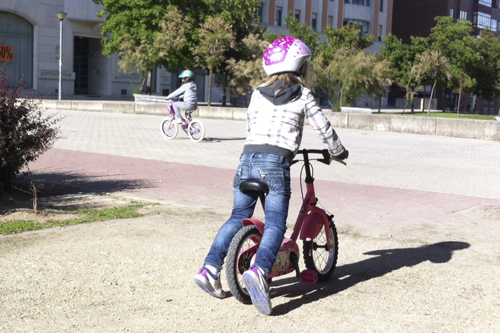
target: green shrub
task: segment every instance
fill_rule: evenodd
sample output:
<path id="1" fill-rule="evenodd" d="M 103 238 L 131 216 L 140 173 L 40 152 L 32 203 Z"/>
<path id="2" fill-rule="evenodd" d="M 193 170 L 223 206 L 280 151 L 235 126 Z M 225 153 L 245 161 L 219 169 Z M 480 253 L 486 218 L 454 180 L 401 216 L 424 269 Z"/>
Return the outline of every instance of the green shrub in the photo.
<path id="1" fill-rule="evenodd" d="M 16 175 L 31 162 L 36 160 L 39 156 L 49 149 L 56 139 L 58 139 L 60 131 L 55 125 L 61 119 L 53 115 L 43 115 L 42 100 L 32 98 L 30 92 L 24 94 L 24 98 L 20 97 L 24 92 L 24 88 L 21 80 L 13 89 L 9 89 L 9 78 L 5 72 L 5 67 L 0 73 L 0 189 L 10 190 L 13 181 Z"/>

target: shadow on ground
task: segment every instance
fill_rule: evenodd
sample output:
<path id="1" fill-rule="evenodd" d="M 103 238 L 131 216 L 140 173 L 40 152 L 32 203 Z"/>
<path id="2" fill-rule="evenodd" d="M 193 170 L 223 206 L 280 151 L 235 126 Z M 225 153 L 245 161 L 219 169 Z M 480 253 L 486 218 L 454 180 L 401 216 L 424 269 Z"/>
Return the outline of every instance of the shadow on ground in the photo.
<path id="1" fill-rule="evenodd" d="M 272 284 L 271 293 L 271 298 L 283 296 L 293 298 L 291 301 L 277 306 L 273 308 L 273 315 L 283 315 L 308 303 L 314 302 L 338 293 L 368 280 L 380 277 L 396 270 L 406 267 L 412 267 L 427 261 L 434 263 L 446 263 L 451 259 L 454 251 L 465 249 L 469 247 L 469 243 L 454 241 L 446 241 L 414 248 L 406 248 L 379 250 L 365 253 L 364 254 L 371 257 L 361 261 L 337 267 L 331 280 L 324 283 L 314 284 L 307 284 L 299 282 L 296 278 L 290 278 L 278 280 Z"/>
<path id="2" fill-rule="evenodd" d="M 0 215 L 5 214 L 13 209 L 22 208 L 32 208 L 34 194 L 32 185 L 34 185 L 37 191 L 37 198 L 43 200 L 43 198 L 54 197 L 90 195 L 111 194 L 118 192 L 150 187 L 149 183 L 142 180 L 115 180 L 105 179 L 100 177 L 84 175 L 75 173 L 40 173 L 24 176 L 17 181 L 11 193 L 3 193 L 0 197 Z"/>

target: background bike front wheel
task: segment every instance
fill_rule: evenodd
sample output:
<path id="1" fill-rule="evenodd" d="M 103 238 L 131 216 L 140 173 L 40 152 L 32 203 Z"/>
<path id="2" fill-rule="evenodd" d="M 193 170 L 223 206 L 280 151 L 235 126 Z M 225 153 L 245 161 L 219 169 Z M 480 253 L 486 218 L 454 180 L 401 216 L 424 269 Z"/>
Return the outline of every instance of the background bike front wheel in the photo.
<path id="1" fill-rule="evenodd" d="M 198 142 L 202 141 L 204 137 L 205 130 L 203 125 L 200 121 L 196 120 L 192 120 L 189 124 L 187 131 L 189 136 L 193 141 Z"/>
<path id="2" fill-rule="evenodd" d="M 169 118 L 164 119 L 161 124 L 161 131 L 164 136 L 169 139 L 173 139 L 177 136 L 178 132 L 178 127 L 173 118 L 169 116 Z"/>

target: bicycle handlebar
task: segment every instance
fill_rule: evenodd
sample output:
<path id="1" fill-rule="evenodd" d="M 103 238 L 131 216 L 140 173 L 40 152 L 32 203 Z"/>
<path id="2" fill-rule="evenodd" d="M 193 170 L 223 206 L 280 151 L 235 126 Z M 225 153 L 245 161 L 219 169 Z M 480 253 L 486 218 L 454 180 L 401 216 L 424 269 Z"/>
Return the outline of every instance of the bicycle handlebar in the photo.
<path id="1" fill-rule="evenodd" d="M 323 156 L 323 158 L 319 159 L 314 159 L 325 164 L 330 165 L 331 161 L 334 161 L 340 163 L 347 166 L 346 162 L 335 157 L 330 155 L 327 149 L 302 149 L 297 152 L 297 154 L 301 154 L 303 155 L 305 160 L 309 160 L 309 155 L 312 154 L 319 154 Z M 293 160 L 292 163 L 293 164 L 299 161 L 300 160 Z"/>

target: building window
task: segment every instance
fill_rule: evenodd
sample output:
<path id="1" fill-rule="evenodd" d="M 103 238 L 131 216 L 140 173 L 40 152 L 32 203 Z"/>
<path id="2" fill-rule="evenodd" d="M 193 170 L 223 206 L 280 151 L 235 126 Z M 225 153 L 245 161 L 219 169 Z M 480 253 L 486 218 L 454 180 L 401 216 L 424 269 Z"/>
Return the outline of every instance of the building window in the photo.
<path id="1" fill-rule="evenodd" d="M 328 26 L 329 26 L 333 27 L 334 25 L 334 17 L 332 16 L 328 16 Z"/>
<path id="2" fill-rule="evenodd" d="M 343 21 L 343 25 L 354 24 L 359 25 L 361 28 L 361 33 L 360 31 L 361 36 L 364 36 L 368 34 L 369 28 L 369 22 L 360 20 L 348 19 L 347 19 Z"/>
<path id="3" fill-rule="evenodd" d="M 383 32 L 382 34 L 383 29 L 383 25 L 379 25 L 378 30 L 378 41 L 382 41 L 382 40 Z"/>
<path id="4" fill-rule="evenodd" d="M 275 20 L 275 25 L 278 26 L 282 26 L 282 18 L 283 8 L 281 7 L 276 7 Z"/>
<path id="5" fill-rule="evenodd" d="M 383 0 L 380 0 L 380 12 L 383 12 L 384 2 Z"/>
<path id="6" fill-rule="evenodd" d="M 492 0 L 479 0 L 479 4 L 484 5 L 490 7 L 492 7 Z"/>
<path id="7" fill-rule="evenodd" d="M 460 12 L 460 18 L 463 19 L 467 20 L 467 12 L 462 10 Z"/>
<path id="8" fill-rule="evenodd" d="M 300 10 L 295 10 L 295 11 L 294 15 L 296 19 L 300 22 Z"/>
<path id="9" fill-rule="evenodd" d="M 312 13 L 311 24 L 312 29 L 315 31 L 317 31 L 317 13 Z"/>
<path id="10" fill-rule="evenodd" d="M 257 17 L 259 18 L 259 22 L 263 23 L 263 4 L 260 4 L 257 10 Z"/>
<path id="11" fill-rule="evenodd" d="M 491 15 L 484 13 L 480 12 L 476 12 L 475 14 L 474 12 L 473 25 L 476 27 L 482 29 L 489 29 L 491 26 Z"/>
<path id="12" fill-rule="evenodd" d="M 358 5 L 363 5 L 369 7 L 370 7 L 370 0 L 344 0 L 345 3 L 353 4 Z"/>
<path id="13" fill-rule="evenodd" d="M 450 17 L 454 18 L 454 10 L 452 7 L 450 10 Z"/>
<path id="14" fill-rule="evenodd" d="M 497 32 L 498 28 L 498 21 L 494 19 L 491 19 L 491 31 L 496 32 Z"/>

